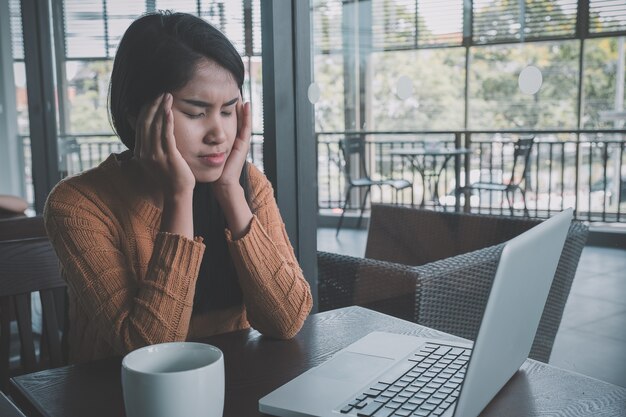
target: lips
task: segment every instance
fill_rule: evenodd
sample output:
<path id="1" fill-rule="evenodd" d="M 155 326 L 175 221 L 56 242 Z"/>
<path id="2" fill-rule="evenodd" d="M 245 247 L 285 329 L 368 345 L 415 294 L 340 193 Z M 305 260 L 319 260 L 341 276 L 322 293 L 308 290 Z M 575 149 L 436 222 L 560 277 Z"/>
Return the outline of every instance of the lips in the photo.
<path id="1" fill-rule="evenodd" d="M 220 166 L 224 163 L 226 158 L 226 153 L 224 152 L 220 152 L 222 153 L 215 153 L 203 155 L 200 155 L 199 158 L 204 164 L 211 166 Z"/>

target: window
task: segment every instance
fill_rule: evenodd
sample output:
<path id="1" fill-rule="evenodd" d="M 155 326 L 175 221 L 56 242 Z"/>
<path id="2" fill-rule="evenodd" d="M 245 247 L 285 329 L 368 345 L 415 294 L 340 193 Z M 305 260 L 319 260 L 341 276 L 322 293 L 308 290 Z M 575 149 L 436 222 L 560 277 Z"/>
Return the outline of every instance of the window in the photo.
<path id="1" fill-rule="evenodd" d="M 473 129 L 534 129 L 577 128 L 577 103 L 579 43 L 575 41 L 553 41 L 519 44 L 497 45 L 474 47 L 470 48 L 469 107 L 468 128 Z M 531 95 L 521 92 L 518 86 L 518 78 L 521 71 L 528 65 L 538 66 L 543 74 L 543 82 L 540 90 L 537 94 Z"/>
<path id="2" fill-rule="evenodd" d="M 538 39 L 565 37 L 575 36 L 577 12 L 577 0 L 520 0 L 516 1 L 504 0 L 473 0 L 473 41 L 478 44 L 524 41 Z"/>
<path id="3" fill-rule="evenodd" d="M 626 31 L 626 6 L 622 0 L 589 0 L 589 32 L 592 34 L 596 34 L 620 32 Z"/>

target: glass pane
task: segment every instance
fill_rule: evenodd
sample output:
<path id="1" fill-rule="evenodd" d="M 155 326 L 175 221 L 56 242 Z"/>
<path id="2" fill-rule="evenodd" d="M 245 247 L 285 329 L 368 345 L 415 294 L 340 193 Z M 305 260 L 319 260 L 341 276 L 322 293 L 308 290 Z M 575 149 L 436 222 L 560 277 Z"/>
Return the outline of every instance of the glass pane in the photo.
<path id="1" fill-rule="evenodd" d="M 34 191 L 32 177 L 32 159 L 30 141 L 30 134 L 28 100 L 26 70 L 24 62 L 24 55 L 22 21 L 20 5 L 18 0 L 9 1 L 11 44 L 12 50 L 12 68 L 15 88 L 16 124 L 14 132 L 17 133 L 16 141 L 15 145 L 16 155 L 5 155 L 5 157 L 14 158 L 17 162 L 16 172 L 12 171 L 8 174 L 17 176 L 21 183 L 19 187 L 23 197 L 26 199 L 30 207 L 34 207 Z"/>
<path id="2" fill-rule="evenodd" d="M 109 81 L 113 62 L 109 60 L 101 60 L 97 61 L 66 61 L 67 95 L 68 101 L 65 105 L 65 109 L 70 122 L 66 133 L 77 134 L 113 133 L 108 119 L 107 100 Z"/>
<path id="3" fill-rule="evenodd" d="M 423 45 L 461 45 L 462 41 L 463 27 L 463 0 L 448 0 L 444 1 L 436 0 L 422 0 L 417 3 L 418 11 L 418 44 Z"/>
<path id="4" fill-rule="evenodd" d="M 197 4 L 196 0 L 156 0 L 156 10 L 169 10 L 179 12 L 183 12 L 192 14 L 197 15 L 198 11 Z"/>
<path id="5" fill-rule="evenodd" d="M 105 32 L 105 15 L 102 1 L 68 0 L 64 0 L 64 39 L 67 57 L 72 58 L 105 57 L 107 52 L 107 43 L 108 39 Z"/>
<path id="6" fill-rule="evenodd" d="M 125 31 L 135 18 L 145 12 L 145 2 L 130 1 L 124 0 L 107 0 L 107 11 L 108 19 L 107 23 L 108 39 L 108 56 L 112 58 L 114 56 L 122 36 Z"/>
<path id="7" fill-rule="evenodd" d="M 473 39 L 476 44 L 510 41 L 522 41 L 530 39 L 539 39 L 549 37 L 567 37 L 574 36 L 576 28 L 577 0 L 532 0 L 520 1 L 482 0 L 474 0 L 472 4 L 473 8 Z"/>
<path id="8" fill-rule="evenodd" d="M 590 28 L 589 29 L 590 33 L 602 33 L 622 31 L 626 31 L 626 4 L 621 0 L 590 0 L 589 5 L 590 14 L 589 21 Z"/>
<path id="9" fill-rule="evenodd" d="M 9 6 L 10 18 L 12 54 L 14 60 L 24 60 L 23 39 L 23 34 L 21 14 L 20 4 L 19 0 L 9 0 Z"/>
<path id="10" fill-rule="evenodd" d="M 18 61 L 13 64 L 16 92 L 17 120 L 18 131 L 19 135 L 28 136 L 29 134 L 29 118 L 28 103 L 26 79 L 26 73 L 24 61 Z"/>
<path id="11" fill-rule="evenodd" d="M 573 41 L 548 42 L 489 46 L 471 48 L 469 87 L 469 116 L 468 123 L 470 129 L 530 129 L 577 128 L 577 106 L 579 42 Z M 527 66 L 536 66 L 540 71 L 543 78 L 540 90 L 535 94 L 526 94 L 519 90 L 519 73 Z"/>
<path id="12" fill-rule="evenodd" d="M 447 48 L 441 49 L 415 50 L 373 53 L 370 61 L 372 78 L 371 83 L 371 108 L 372 118 L 371 130 L 451 130 L 463 128 L 464 116 L 465 50 L 461 48 Z M 407 77 L 412 83 L 413 94 L 405 100 L 399 100 L 397 93 L 397 85 L 400 77 Z"/>
<path id="13" fill-rule="evenodd" d="M 124 0 L 111 0 L 86 2 L 75 0 L 65 0 L 66 27 L 63 40 L 67 47 L 67 57 L 64 61 L 65 76 L 63 80 L 63 93 L 58 96 L 66 99 L 61 107 L 63 114 L 59 140 L 60 170 L 63 175 L 70 175 L 95 166 L 107 157 L 109 153 L 122 151 L 124 147 L 114 134 L 108 119 L 107 94 L 114 56 L 123 33 L 134 20 L 146 11 L 146 2 L 128 2 Z M 186 12 L 197 15 L 199 10 L 201 16 L 224 32 L 240 52 L 244 53 L 245 33 L 250 33 L 253 38 L 250 42 L 255 55 L 261 54 L 260 18 L 260 2 L 256 0 L 252 3 L 250 24 L 258 26 L 247 32 L 244 27 L 244 1 L 205 1 L 199 3 L 195 0 L 156 0 L 155 10 L 169 10 L 173 12 Z M 244 58 L 246 69 L 246 82 L 244 86 L 244 98 L 252 100 L 254 129 L 253 146 L 250 159 L 262 168 L 263 127 L 261 57 Z"/>
<path id="14" fill-rule="evenodd" d="M 595 129 L 622 128 L 626 121 L 626 112 L 624 112 L 624 85 L 626 81 L 625 67 L 624 63 L 626 52 L 625 37 L 611 38 L 590 39 L 585 42 L 583 92 L 583 119 L 582 124 L 584 128 Z"/>

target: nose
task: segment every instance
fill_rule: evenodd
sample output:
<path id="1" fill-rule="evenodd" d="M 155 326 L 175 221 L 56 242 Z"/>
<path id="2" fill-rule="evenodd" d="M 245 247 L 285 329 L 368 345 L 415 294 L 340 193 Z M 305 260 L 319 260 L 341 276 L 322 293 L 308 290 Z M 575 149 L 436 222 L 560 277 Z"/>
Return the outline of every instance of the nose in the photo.
<path id="1" fill-rule="evenodd" d="M 211 117 L 213 118 L 207 118 L 206 130 L 203 141 L 208 144 L 220 144 L 226 141 L 227 137 L 226 132 L 220 119 Z"/>

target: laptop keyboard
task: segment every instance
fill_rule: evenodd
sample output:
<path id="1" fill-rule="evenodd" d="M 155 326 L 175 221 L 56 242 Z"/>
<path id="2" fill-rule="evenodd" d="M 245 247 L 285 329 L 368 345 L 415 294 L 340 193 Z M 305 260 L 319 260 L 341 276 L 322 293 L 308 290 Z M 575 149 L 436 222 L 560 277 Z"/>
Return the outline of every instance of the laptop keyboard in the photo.
<path id="1" fill-rule="evenodd" d="M 339 411 L 347 416 L 378 417 L 441 416 L 458 398 L 461 384 L 464 378 L 471 350 L 463 348 L 432 343 L 427 343 L 424 347 L 380 377 L 376 383 L 342 407 Z"/>

